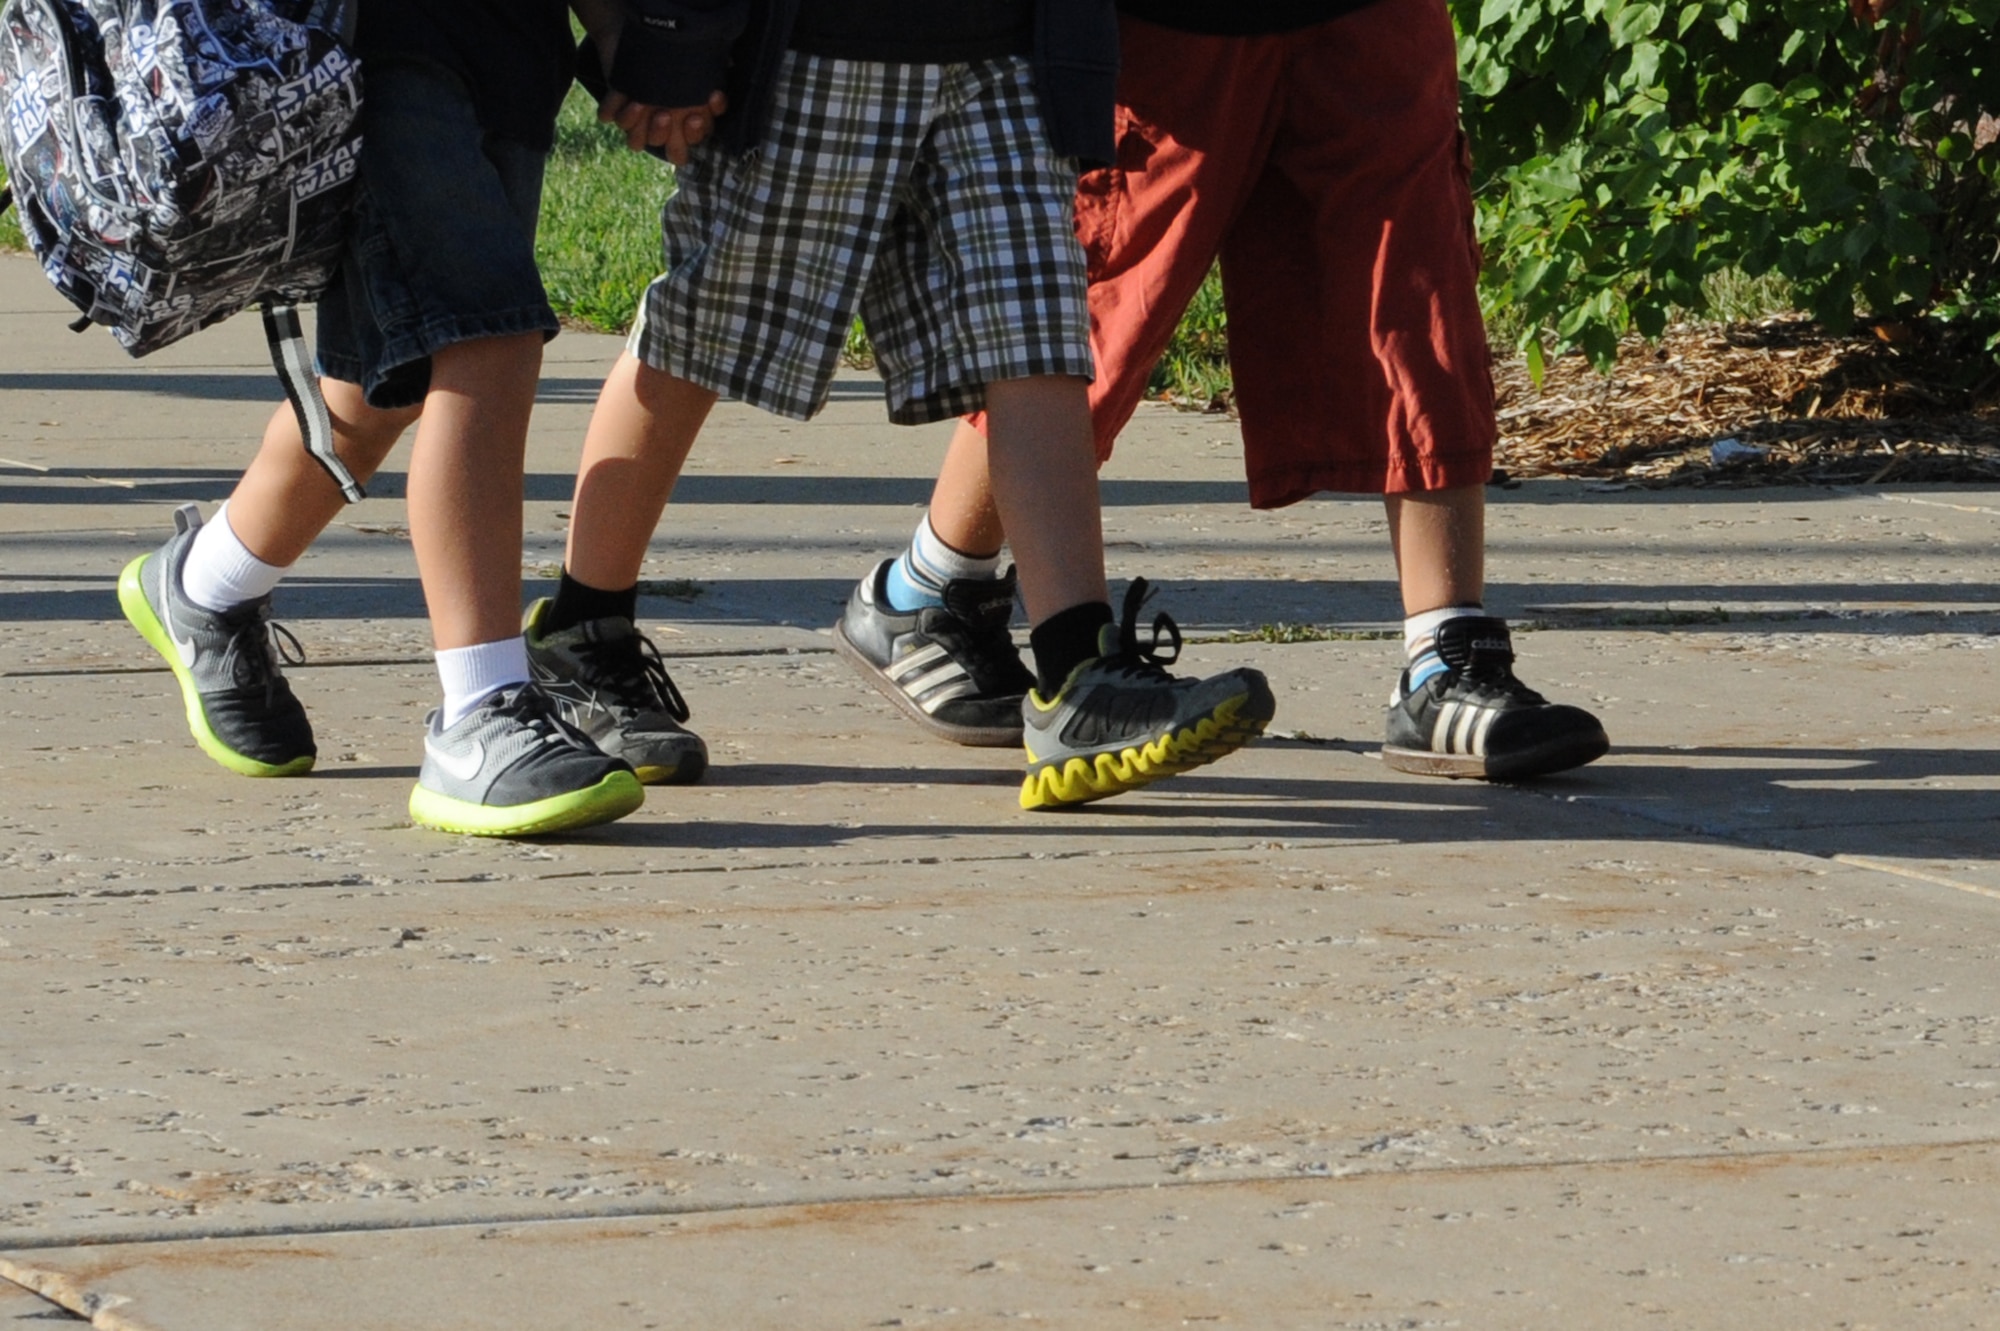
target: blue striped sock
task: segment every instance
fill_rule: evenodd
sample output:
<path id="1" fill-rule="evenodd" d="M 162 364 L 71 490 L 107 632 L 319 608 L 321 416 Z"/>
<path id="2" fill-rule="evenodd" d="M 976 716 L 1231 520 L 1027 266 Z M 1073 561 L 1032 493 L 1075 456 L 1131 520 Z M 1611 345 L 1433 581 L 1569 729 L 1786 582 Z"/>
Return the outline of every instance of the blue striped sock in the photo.
<path id="1" fill-rule="evenodd" d="M 934 583 L 911 569 L 909 556 L 906 552 L 895 560 L 886 578 L 885 595 L 890 608 L 903 614 L 929 606 L 942 606 L 942 583 Z"/>
<path id="2" fill-rule="evenodd" d="M 937 536 L 926 513 L 907 549 L 893 564 L 886 578 L 885 592 L 890 608 L 901 613 L 942 605 L 944 587 L 951 581 L 963 579 L 996 578 L 1000 572 L 1001 552 L 986 556 L 969 555 L 948 545 Z"/>

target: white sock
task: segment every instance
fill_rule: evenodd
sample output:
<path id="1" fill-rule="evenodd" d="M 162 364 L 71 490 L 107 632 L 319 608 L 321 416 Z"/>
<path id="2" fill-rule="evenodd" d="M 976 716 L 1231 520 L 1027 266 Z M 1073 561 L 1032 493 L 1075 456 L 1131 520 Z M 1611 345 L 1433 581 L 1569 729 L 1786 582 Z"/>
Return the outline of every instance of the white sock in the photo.
<path id="1" fill-rule="evenodd" d="M 1482 606 L 1451 606 L 1408 617 L 1404 623 L 1404 641 L 1407 655 L 1413 655 L 1431 642 L 1440 626 L 1453 618 L 1483 616 L 1487 613 Z"/>
<path id="2" fill-rule="evenodd" d="M 273 590 L 287 570 L 260 560 L 238 538 L 228 522 L 227 501 L 197 531 L 182 573 L 182 592 L 197 605 L 219 613 L 260 598 Z"/>
<path id="3" fill-rule="evenodd" d="M 518 636 L 462 648 L 437 651 L 434 655 L 444 694 L 441 727 L 448 728 L 458 722 L 488 696 L 501 689 L 527 682 L 530 676 L 525 640 Z"/>

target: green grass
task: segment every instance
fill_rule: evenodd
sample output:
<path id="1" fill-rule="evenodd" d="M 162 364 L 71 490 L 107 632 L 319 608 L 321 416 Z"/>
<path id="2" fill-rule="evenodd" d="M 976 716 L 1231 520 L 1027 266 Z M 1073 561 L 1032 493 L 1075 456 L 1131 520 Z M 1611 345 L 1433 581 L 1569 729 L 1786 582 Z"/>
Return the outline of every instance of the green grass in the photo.
<path id="1" fill-rule="evenodd" d="M 675 184 L 671 166 L 649 155 L 630 151 L 614 128 L 597 123 L 593 102 L 576 88 L 562 109 L 546 176 L 537 244 L 538 261 L 554 308 L 566 319 L 608 332 L 629 328 L 640 294 L 661 268 L 659 213 Z"/>
<path id="2" fill-rule="evenodd" d="M 1776 274 L 1751 279 L 1733 268 L 1708 275 L 1703 284 L 1703 290 L 1709 306 L 1706 318 L 1725 323 L 1752 322 L 1772 315 L 1793 313 L 1797 309 L 1791 284 Z"/>
<path id="3" fill-rule="evenodd" d="M 26 244 L 25 238 L 18 225 L 18 212 L 10 206 L 5 213 L 0 215 L 0 251 L 24 249 Z M 6 183 L 6 174 L 4 166 L 0 166 L 0 187 Z"/>
<path id="4" fill-rule="evenodd" d="M 1169 346 L 1153 370 L 1149 383 L 1149 393 L 1164 395 L 1182 404 L 1201 407 L 1232 392 L 1233 382 L 1227 359 L 1227 322 L 1219 271 L 1213 267 L 1188 307 Z"/>

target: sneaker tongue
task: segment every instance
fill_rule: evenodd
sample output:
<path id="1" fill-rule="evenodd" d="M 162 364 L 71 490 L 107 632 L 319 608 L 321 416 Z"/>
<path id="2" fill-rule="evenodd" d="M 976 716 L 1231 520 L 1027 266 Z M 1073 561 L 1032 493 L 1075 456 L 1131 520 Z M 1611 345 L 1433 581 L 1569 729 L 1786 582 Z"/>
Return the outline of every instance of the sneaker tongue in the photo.
<path id="1" fill-rule="evenodd" d="M 1435 632 L 1438 654 L 1453 671 L 1477 673 L 1482 666 L 1511 667 L 1514 657 L 1509 632 L 1505 620 L 1486 616 L 1464 616 L 1445 621 Z"/>
<path id="2" fill-rule="evenodd" d="M 943 604 L 950 613 L 971 623 L 989 626 L 1006 624 L 1012 620 L 1015 597 L 1015 579 L 1010 576 L 994 579 L 956 579 L 947 583 L 942 594 Z"/>
<path id="3" fill-rule="evenodd" d="M 635 624 L 631 620 L 614 616 L 585 621 L 576 626 L 572 632 L 578 633 L 584 641 L 599 643 L 617 642 L 635 636 L 637 632 Z"/>

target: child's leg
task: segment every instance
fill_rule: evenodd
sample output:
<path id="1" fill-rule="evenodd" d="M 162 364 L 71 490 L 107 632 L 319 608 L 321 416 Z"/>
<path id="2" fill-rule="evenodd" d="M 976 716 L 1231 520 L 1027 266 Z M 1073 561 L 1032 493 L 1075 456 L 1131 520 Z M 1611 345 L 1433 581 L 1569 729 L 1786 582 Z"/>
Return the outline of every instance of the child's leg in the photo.
<path id="1" fill-rule="evenodd" d="M 196 535 L 181 570 L 182 591 L 198 606 L 223 613 L 267 596 L 346 504 L 345 497 L 323 468 L 306 452 L 295 412 L 281 405 L 267 424 L 260 450 L 231 495 Z M 372 477 L 409 423 L 416 419 L 417 408 L 383 412 L 367 405 L 357 384 L 322 378 L 321 386 L 334 428 L 335 449 L 352 474 L 363 483 Z"/>
<path id="2" fill-rule="evenodd" d="M 458 342 L 433 354 L 429 389 L 412 454 L 408 497 L 412 538 L 430 611 L 445 704 L 429 725 L 423 767 L 409 804 L 413 820 L 444 830 L 487 835 L 527 835 L 605 822 L 637 808 L 644 797 L 628 765 L 607 756 L 558 720 L 557 703 L 534 686 L 519 623 L 525 446 L 541 361 L 542 335 L 536 332 Z"/>
<path id="3" fill-rule="evenodd" d="M 1118 171 L 1087 174 L 1075 190 L 1076 234 L 1084 239 L 1088 266 L 1091 344 L 1097 374 L 1088 391 L 1099 464 L 1143 396 L 1152 368 L 1173 336 L 1180 314 L 1203 284 L 1243 194 L 1257 178 L 1276 124 L 1270 66 L 1276 47 L 1267 40 L 1197 36 L 1123 18 L 1119 101 L 1132 112 L 1121 120 L 1127 145 L 1143 135 L 1145 152 L 1131 154 Z M 1006 540 L 988 481 L 985 439 L 976 419 L 960 422 L 946 455 L 925 524 L 884 582 L 892 610 L 910 612 L 945 601 L 941 578 L 925 579 L 925 536 L 966 555 L 997 554 Z M 989 662 L 972 673 L 1002 681 L 997 692 L 958 699 L 959 708 L 1005 703 L 1012 674 Z M 851 602 L 850 631 L 864 637 L 869 606 Z M 857 663 L 880 688 L 880 661 Z M 977 567 L 961 564 L 952 570 L 957 577 L 977 577 Z M 954 651 L 966 666 L 981 666 L 980 655 Z M 1228 152 L 1208 152 L 1208 144 L 1228 144 Z"/>
<path id="4" fill-rule="evenodd" d="M 649 641 L 637 630 L 637 584 L 647 549 L 698 432 L 717 398 L 715 393 L 647 365 L 627 351 L 606 377 L 588 428 L 573 501 L 564 570 L 555 598 L 536 602 L 528 612 L 525 638 L 530 658 L 544 687 L 564 705 L 567 716 L 604 750 L 629 762 L 642 782 L 683 784 L 698 780 L 707 768 L 704 742 L 684 726 L 690 711 Z"/>
<path id="5" fill-rule="evenodd" d="M 411 455 L 408 490 L 411 535 L 431 617 L 434 643 L 439 652 L 519 639 L 523 482 L 527 430 L 540 368 L 543 340 L 539 333 L 464 341 L 442 349 L 433 358 L 431 384 Z M 526 681 L 525 658 L 517 677 L 504 683 Z"/>
<path id="6" fill-rule="evenodd" d="M 305 450 L 295 412 L 288 406 L 280 406 L 268 422 L 259 451 L 228 499 L 228 525 L 240 542 L 260 561 L 282 569 L 291 566 L 347 504 L 344 495 L 326 472 Z M 322 379 L 321 386 L 334 426 L 336 452 L 358 480 L 364 483 L 375 473 L 409 424 L 417 419 L 419 407 L 385 411 L 368 406 L 358 385 L 335 379 Z"/>
<path id="7" fill-rule="evenodd" d="M 588 587 L 616 593 L 636 586 L 647 549 L 697 436 L 718 395 L 644 363 L 629 352 L 622 354 L 605 381 L 588 427 L 575 490 L 565 561 L 565 574 Z"/>
<path id="8" fill-rule="evenodd" d="M 1406 663 L 1389 709 L 1384 758 L 1388 766 L 1418 774 L 1495 779 L 1526 778 L 1588 763 L 1606 751 L 1609 742 L 1596 718 L 1576 707 L 1549 703 L 1514 677 L 1511 638 L 1506 622 L 1483 609 L 1485 489 L 1478 485 L 1385 495 L 1392 550 L 1398 567 L 1403 602 Z"/>
<path id="9" fill-rule="evenodd" d="M 929 512 L 935 533 L 955 548 L 969 552 L 1000 551 L 1007 538 L 988 481 L 989 462 L 986 435 L 962 418 L 954 430 L 935 485 Z"/>
<path id="10" fill-rule="evenodd" d="M 1473 485 L 1433 491 L 1396 493 L 1384 496 L 1391 546 L 1397 567 L 1406 617 L 1450 607 L 1482 605 L 1484 593 L 1485 487 Z"/>
<path id="11" fill-rule="evenodd" d="M 1021 595 L 1031 624 L 1038 625 L 1060 612 L 1088 603 L 1109 603 L 1104 571 L 1101 509 L 1091 439 L 1087 381 L 1078 378 L 1049 376 L 997 382 L 987 386 L 993 500 L 1011 542 L 1020 573 Z"/>
<path id="12" fill-rule="evenodd" d="M 120 607 L 175 673 L 191 733 L 204 751 L 228 769 L 252 776 L 293 776 L 310 770 L 317 755 L 310 722 L 284 676 L 269 617 L 270 593 L 284 573 L 346 502 L 336 484 L 305 451 L 293 410 L 281 406 L 271 419 L 259 454 L 228 501 L 206 525 L 192 504 L 176 515 L 177 533 L 159 550 L 129 563 L 119 579 Z M 371 477 L 413 413 L 382 413 L 365 406 L 355 385 L 326 379 L 322 385 L 334 421 L 336 450 L 357 478 Z"/>
<path id="13" fill-rule="evenodd" d="M 989 482 L 987 442 L 984 434 L 966 419 L 959 420 L 934 487 L 932 501 L 908 548 L 892 563 L 883 582 L 888 608 L 902 615 L 945 604 L 948 584 L 963 580 L 992 580 L 1001 577 L 1000 565 L 1006 538 Z"/>

